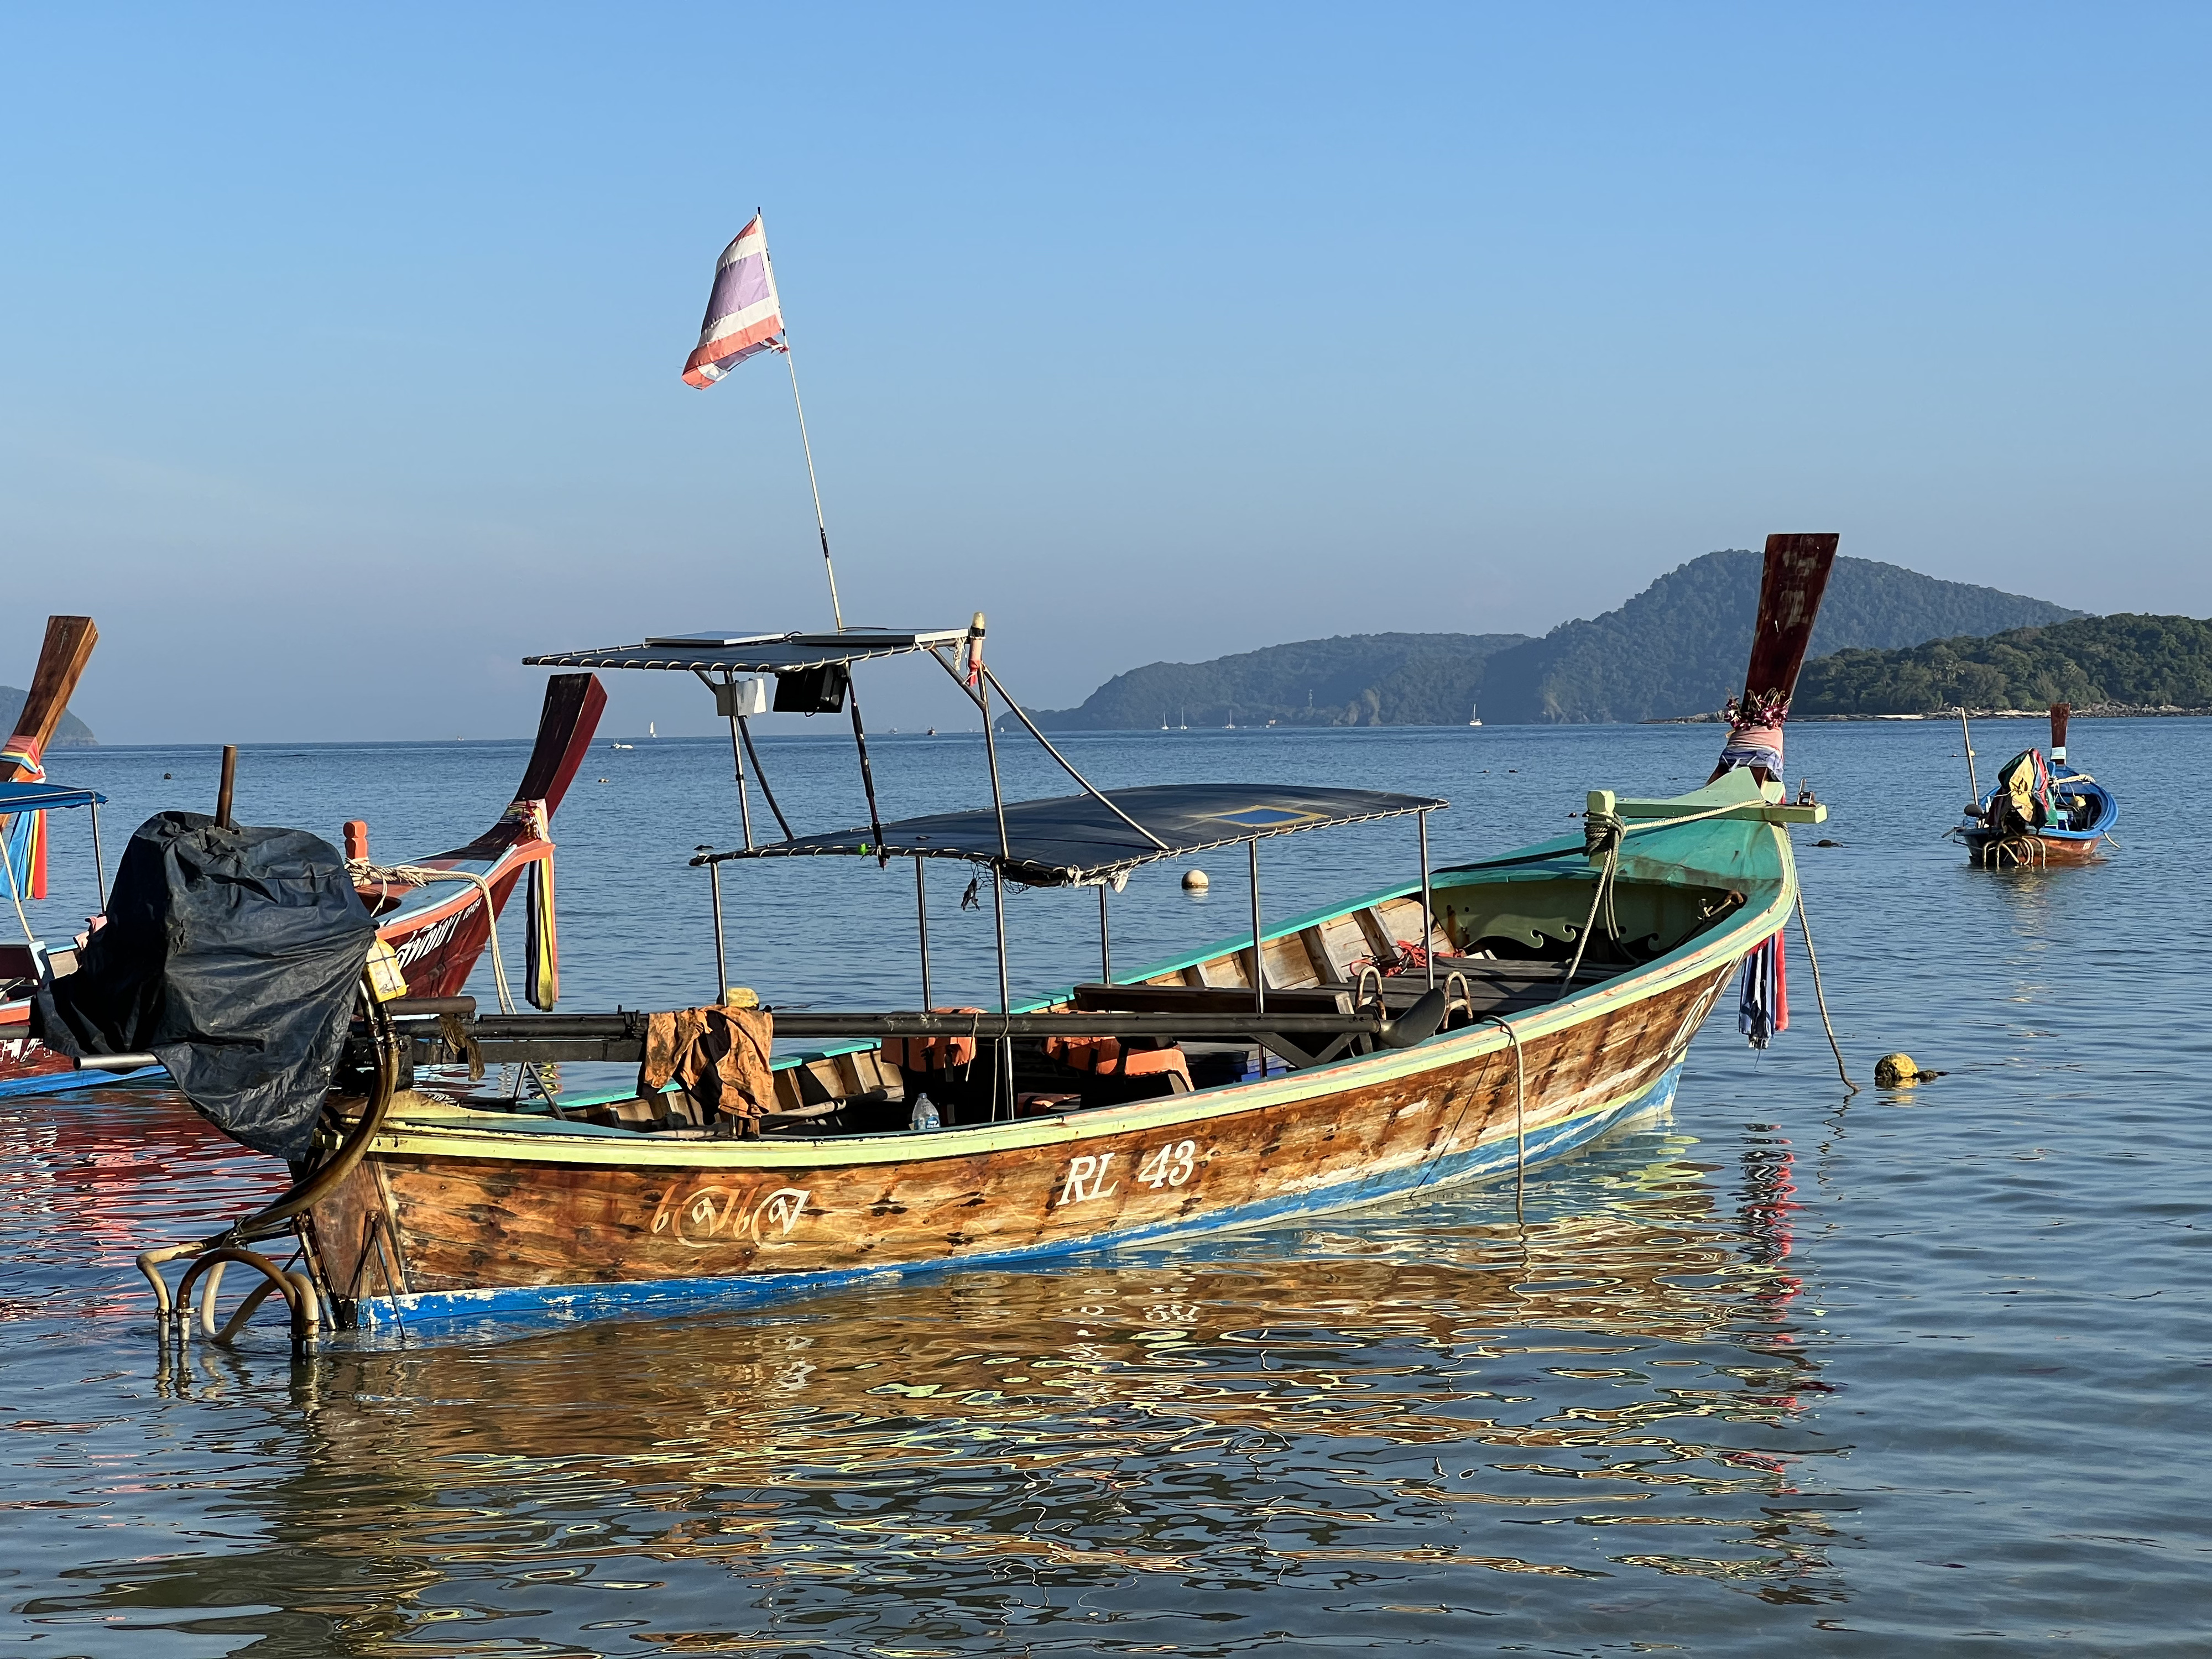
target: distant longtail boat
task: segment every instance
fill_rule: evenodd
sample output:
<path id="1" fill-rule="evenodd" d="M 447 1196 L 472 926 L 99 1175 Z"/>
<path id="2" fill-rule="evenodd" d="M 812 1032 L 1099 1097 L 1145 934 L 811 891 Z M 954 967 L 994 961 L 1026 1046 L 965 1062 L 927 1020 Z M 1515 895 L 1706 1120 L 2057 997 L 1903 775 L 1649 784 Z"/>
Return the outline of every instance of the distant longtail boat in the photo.
<path id="1" fill-rule="evenodd" d="M 2118 803 L 2108 789 L 2087 774 L 2073 769 L 2067 756 L 2070 705 L 2053 702 L 2050 707 L 2050 748 L 2048 755 L 2031 746 L 2001 767 L 1994 788 L 1967 805 L 1963 822 L 1953 832 L 1966 847 L 1971 860 L 1983 868 L 2043 867 L 2054 863 L 2077 865 L 2100 860 L 2119 816 Z M 1971 735 L 1966 738 L 1972 776 Z"/>

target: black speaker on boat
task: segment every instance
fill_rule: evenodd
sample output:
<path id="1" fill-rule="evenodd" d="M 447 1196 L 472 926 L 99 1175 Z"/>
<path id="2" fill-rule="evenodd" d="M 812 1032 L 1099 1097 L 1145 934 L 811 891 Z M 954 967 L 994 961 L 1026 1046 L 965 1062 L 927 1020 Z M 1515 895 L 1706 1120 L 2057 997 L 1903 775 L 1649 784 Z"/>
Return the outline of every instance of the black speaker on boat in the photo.
<path id="1" fill-rule="evenodd" d="M 777 674 L 773 711 L 805 714 L 836 713 L 843 709 L 849 683 L 848 669 L 843 664 L 826 664 L 815 667 Z"/>

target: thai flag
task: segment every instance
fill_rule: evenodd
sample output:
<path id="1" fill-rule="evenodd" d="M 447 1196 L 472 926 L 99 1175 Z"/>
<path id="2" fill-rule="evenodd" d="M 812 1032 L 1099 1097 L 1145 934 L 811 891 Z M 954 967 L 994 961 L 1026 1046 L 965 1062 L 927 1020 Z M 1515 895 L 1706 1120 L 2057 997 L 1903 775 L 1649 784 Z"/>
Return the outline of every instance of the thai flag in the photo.
<path id="1" fill-rule="evenodd" d="M 698 343 L 685 364 L 682 379 L 702 390 L 720 380 L 744 359 L 764 351 L 780 349 L 784 325 L 767 249 L 763 217 L 757 214 L 720 254 Z"/>

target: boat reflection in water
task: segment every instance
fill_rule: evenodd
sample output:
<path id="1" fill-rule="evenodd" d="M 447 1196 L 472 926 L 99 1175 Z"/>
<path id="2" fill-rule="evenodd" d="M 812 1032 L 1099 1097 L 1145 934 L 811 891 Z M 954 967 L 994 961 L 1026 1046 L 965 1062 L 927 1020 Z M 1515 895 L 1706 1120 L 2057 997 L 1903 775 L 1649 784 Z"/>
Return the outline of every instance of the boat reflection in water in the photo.
<path id="1" fill-rule="evenodd" d="M 1510 1182 L 1291 1228 L 1022 1271 L 988 1270 L 852 1287 L 771 1311 L 479 1334 L 489 1346 L 407 1334 L 324 1351 L 252 1431 L 285 1433 L 299 1462 L 270 1485 L 227 1494 L 258 1510 L 263 1543 L 234 1557 L 134 1567 L 199 1607 L 266 1606 L 272 1577 L 374 1644 L 404 1635 L 457 1652 L 474 1640 L 592 1643 L 606 1620 L 665 1652 L 921 1638 L 1231 1643 L 1273 1629 L 1318 1632 L 1380 1618 L 1401 1633 L 1463 1632 L 1469 1610 L 1510 1608 L 1482 1632 L 1494 1641 L 1522 1618 L 1583 1631 L 1632 1630 L 1656 1607 L 1686 1612 L 1693 1578 L 1775 1601 L 1838 1600 L 1820 1500 L 1797 1495 L 1807 1459 L 1832 1449 L 1803 1417 L 1819 1365 L 1794 1331 L 1789 1148 L 1758 1127 L 1724 1165 L 1697 1144 L 1650 1124 L 1528 1187 L 1520 1222 Z M 193 1344 L 167 1379 L 173 1395 L 248 1402 L 238 1358 Z"/>

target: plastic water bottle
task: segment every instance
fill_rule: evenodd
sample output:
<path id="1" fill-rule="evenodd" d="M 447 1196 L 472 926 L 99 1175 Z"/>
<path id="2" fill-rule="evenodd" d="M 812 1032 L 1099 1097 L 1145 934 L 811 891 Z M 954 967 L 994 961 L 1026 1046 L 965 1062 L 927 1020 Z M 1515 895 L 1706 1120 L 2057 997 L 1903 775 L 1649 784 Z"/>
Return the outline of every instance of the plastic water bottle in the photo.
<path id="1" fill-rule="evenodd" d="M 938 1106 L 926 1094 L 917 1098 L 910 1115 L 910 1127 L 916 1130 L 933 1130 L 941 1127 L 941 1118 Z"/>

